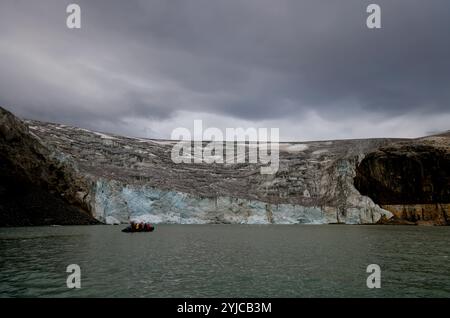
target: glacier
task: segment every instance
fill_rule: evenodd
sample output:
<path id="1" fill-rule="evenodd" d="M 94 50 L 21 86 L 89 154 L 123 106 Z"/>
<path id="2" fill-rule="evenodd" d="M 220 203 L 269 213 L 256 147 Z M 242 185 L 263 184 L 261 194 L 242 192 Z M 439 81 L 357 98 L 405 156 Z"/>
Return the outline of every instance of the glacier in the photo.
<path id="1" fill-rule="evenodd" d="M 364 207 L 360 208 L 351 208 L 347 210 L 346 216 L 337 217 L 339 212 L 333 206 L 317 207 L 313 206 L 309 207 L 296 204 L 273 204 L 260 201 L 220 196 L 213 198 L 202 198 L 190 194 L 173 191 L 162 190 L 151 187 L 126 184 L 112 180 L 98 179 L 95 186 L 94 216 L 101 221 L 108 224 L 127 223 L 131 221 L 156 223 L 192 224 L 228 223 L 241 224 L 323 224 L 340 222 L 350 224 L 372 223 L 383 215 L 390 216 L 390 212 L 382 209 L 376 205 L 368 198 L 362 198 Z"/>

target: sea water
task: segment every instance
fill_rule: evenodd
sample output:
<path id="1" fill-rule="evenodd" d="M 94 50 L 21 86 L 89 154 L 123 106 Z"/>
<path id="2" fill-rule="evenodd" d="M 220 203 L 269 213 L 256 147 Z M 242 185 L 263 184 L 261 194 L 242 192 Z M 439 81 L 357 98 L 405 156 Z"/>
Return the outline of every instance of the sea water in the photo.
<path id="1" fill-rule="evenodd" d="M 6 297 L 450 297 L 450 227 L 327 225 L 158 225 L 153 233 L 121 233 L 122 226 L 81 226 L 0 228 L 0 297 Z M 366 273 L 369 264 L 378 264 L 381 270 L 381 288 L 368 288 L 367 279 L 371 273 Z M 66 268 L 74 263 L 80 267 L 80 288 L 68 288 Z"/>

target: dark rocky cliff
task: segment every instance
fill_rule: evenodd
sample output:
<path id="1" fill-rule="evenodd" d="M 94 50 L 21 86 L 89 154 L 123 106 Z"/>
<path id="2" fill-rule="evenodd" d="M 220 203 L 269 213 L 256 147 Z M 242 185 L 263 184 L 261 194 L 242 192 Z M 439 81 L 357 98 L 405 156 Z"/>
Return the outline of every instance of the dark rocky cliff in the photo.
<path id="1" fill-rule="evenodd" d="M 394 219 L 417 223 L 424 223 L 444 225 L 450 223 L 450 138 L 446 135 L 440 135 L 396 143 L 367 154 L 358 167 L 354 181 L 356 187 L 362 194 L 371 197 L 373 201 L 394 214 Z"/>
<path id="2" fill-rule="evenodd" d="M 0 226 L 48 225 L 53 224 L 65 225 L 70 224 L 90 224 L 99 223 L 90 214 L 87 207 L 82 205 L 82 201 L 77 199 L 77 193 L 86 181 L 77 178 L 75 172 L 67 165 L 63 165 L 56 160 L 52 159 L 52 154 L 45 146 L 41 144 L 38 138 L 29 133 L 28 127 L 6 110 L 0 108 Z"/>

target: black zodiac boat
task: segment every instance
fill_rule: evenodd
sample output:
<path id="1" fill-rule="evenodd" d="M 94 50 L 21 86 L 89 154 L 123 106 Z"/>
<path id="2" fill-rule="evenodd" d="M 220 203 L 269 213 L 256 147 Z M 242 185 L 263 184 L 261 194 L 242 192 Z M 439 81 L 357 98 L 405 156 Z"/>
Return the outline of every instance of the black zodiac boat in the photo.
<path id="1" fill-rule="evenodd" d="M 122 232 L 130 233 L 139 232 L 150 232 L 154 231 L 155 227 L 152 224 L 148 223 L 134 223 L 132 222 L 129 226 L 122 230 Z"/>

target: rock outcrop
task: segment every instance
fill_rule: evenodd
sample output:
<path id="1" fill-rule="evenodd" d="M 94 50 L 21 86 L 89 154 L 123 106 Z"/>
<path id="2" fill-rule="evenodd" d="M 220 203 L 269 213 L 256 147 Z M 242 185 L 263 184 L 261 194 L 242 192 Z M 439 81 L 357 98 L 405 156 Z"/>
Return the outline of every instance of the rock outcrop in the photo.
<path id="1" fill-rule="evenodd" d="M 367 154 L 358 167 L 355 179 L 355 186 L 362 194 L 370 197 L 383 208 L 393 213 L 394 219 L 407 221 L 417 224 L 427 224 L 446 225 L 450 224 L 450 139 L 448 134 L 444 134 L 395 143 Z"/>
<path id="2" fill-rule="evenodd" d="M 62 163 L 61 158 L 57 158 L 29 131 L 27 126 L 7 111 L 0 107 L 0 226 L 40 225 L 59 224 L 94 224 L 99 222 L 91 216 L 89 208 L 82 204 L 82 200 L 77 199 L 81 192 L 88 187 L 84 180 L 70 165 Z"/>

